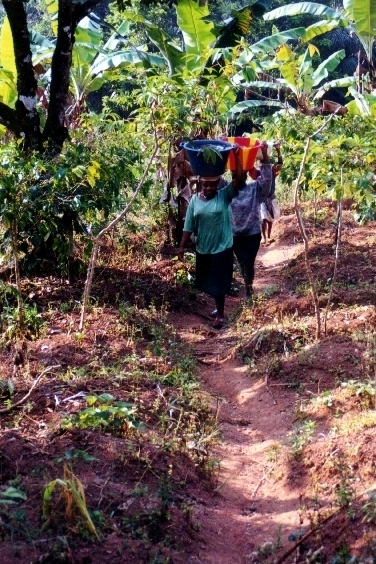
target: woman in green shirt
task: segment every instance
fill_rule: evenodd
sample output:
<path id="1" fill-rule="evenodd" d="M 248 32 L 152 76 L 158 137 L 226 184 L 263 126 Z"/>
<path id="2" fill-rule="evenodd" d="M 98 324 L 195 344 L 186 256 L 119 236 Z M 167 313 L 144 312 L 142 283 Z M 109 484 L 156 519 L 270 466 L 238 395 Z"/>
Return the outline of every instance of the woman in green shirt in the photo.
<path id="1" fill-rule="evenodd" d="M 231 219 L 229 208 L 232 199 L 237 195 L 238 189 L 245 184 L 245 176 L 238 155 L 238 147 L 235 151 L 237 167 L 232 182 L 219 189 L 221 177 L 208 177 L 202 176 L 200 180 L 201 190 L 193 196 L 189 204 L 184 225 L 183 235 L 178 253 L 179 258 L 183 261 L 184 253 L 184 248 L 193 233 L 196 238 L 196 285 L 198 289 L 210 295 L 214 298 L 216 306 L 214 328 L 223 328 L 224 318 L 225 295 L 230 291 L 233 272 L 233 241 Z"/>

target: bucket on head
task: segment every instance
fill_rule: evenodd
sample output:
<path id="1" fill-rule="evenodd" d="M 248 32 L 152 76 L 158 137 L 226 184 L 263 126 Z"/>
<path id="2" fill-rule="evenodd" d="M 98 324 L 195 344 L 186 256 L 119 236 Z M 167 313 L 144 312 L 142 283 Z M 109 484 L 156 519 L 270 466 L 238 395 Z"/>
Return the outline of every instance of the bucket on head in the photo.
<path id="1" fill-rule="evenodd" d="M 195 175 L 206 176 L 217 176 L 221 175 L 225 172 L 229 156 L 234 147 L 233 144 L 223 140 L 217 139 L 197 139 L 199 140 L 187 141 L 180 144 L 181 148 L 184 148 L 187 153 L 192 170 Z"/>
<path id="2" fill-rule="evenodd" d="M 246 137 L 228 137 L 223 139 L 227 141 L 235 144 L 239 146 L 239 156 L 242 167 L 244 171 L 252 169 L 254 165 L 258 151 L 261 146 L 261 144 L 259 140 Z M 236 170 L 235 160 L 235 156 L 232 151 L 227 164 L 227 168 L 232 171 Z"/>

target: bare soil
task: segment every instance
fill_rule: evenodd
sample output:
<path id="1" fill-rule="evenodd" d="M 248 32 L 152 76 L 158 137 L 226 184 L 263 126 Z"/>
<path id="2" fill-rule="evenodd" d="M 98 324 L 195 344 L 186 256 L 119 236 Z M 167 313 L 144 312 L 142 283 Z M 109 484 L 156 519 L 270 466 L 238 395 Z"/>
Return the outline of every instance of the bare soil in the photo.
<path id="1" fill-rule="evenodd" d="M 14 344 L 1 349 L 3 409 L 9 406 L 7 378 L 14 384 L 13 404 L 22 398 L 45 367 L 52 367 L 22 406 L 0 415 L 0 563 L 54 563 L 97 564 L 105 562 L 221 564 L 279 563 L 372 563 L 376 561 L 376 500 L 366 492 L 375 491 L 376 450 L 374 429 L 376 424 L 375 256 L 376 224 L 361 227 L 353 221 L 350 210 L 345 212 L 338 273 L 327 320 L 326 334 L 316 341 L 316 321 L 305 270 L 302 244 L 294 215 L 286 212 L 273 228 L 274 243 L 262 247 L 258 256 L 254 301 L 246 302 L 238 273 L 239 294 L 228 298 L 226 327 L 218 331 L 211 327 L 212 300 L 175 281 L 184 276 L 186 267 L 176 262 L 173 249 L 161 245 L 159 257 L 151 256 L 142 264 L 108 248 L 102 249 L 103 267 L 98 269 L 94 294 L 96 306 L 89 313 L 84 334 L 77 333 L 82 282 L 73 287 L 56 278 L 25 281 L 25 290 L 43 311 L 48 324 L 38 338 L 28 341 L 25 362 L 18 362 Z M 62 421 L 87 407 L 86 396 L 109 394 L 138 408 L 136 418 L 145 424 L 142 430 L 133 429 L 130 417 L 118 427 L 62 426 Z M 335 229 L 330 208 L 325 206 L 322 220 L 308 219 L 307 230 L 311 240 L 310 258 L 319 288 L 322 314 L 333 274 Z M 56 483 L 44 520 L 42 495 L 47 484 L 64 479 L 64 462 L 82 484 L 98 537 L 88 530 L 86 519 L 69 502 L 69 493 Z M 180 357 L 189 351 L 197 361 L 198 388 L 193 386 L 186 399 L 181 390 L 192 385 L 189 378 L 177 387 L 170 382 L 175 346 Z M 11 486 L 25 495 L 9 506 L 5 492 Z"/>

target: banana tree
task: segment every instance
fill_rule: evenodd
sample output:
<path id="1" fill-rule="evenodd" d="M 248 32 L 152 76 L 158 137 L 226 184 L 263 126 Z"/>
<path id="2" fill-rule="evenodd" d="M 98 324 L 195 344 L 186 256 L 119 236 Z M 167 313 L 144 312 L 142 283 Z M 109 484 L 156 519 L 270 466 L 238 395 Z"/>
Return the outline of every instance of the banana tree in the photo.
<path id="1" fill-rule="evenodd" d="M 22 140 L 22 145 L 25 150 L 36 149 L 42 152 L 47 149 L 53 153 L 59 153 L 68 135 L 67 129 L 64 123 L 65 115 L 65 108 L 69 87 L 70 78 L 69 74 L 72 61 L 72 52 L 75 39 L 75 31 L 80 21 L 105 0 L 83 0 L 79 2 L 68 0 L 48 0 L 54 10 L 58 6 L 57 19 L 57 38 L 51 61 L 51 79 L 49 93 L 49 102 L 47 119 L 42 127 L 38 110 L 38 84 L 35 74 L 32 57 L 31 36 L 26 9 L 26 3 L 22 0 L 3 0 L 2 4 L 5 10 L 10 31 L 1 47 L 2 54 L 8 53 L 14 58 L 13 69 L 7 78 L 16 84 L 17 92 L 13 100 L 3 98 L 0 104 L 0 124 L 6 127 L 9 131 Z M 0 77 L 4 86 L 4 73 Z"/>
<path id="2" fill-rule="evenodd" d="M 322 22 L 324 25 L 330 21 L 336 22 L 338 27 L 350 27 L 357 36 L 361 42 L 369 62 L 372 62 L 372 48 L 376 33 L 376 0 L 343 0 L 343 11 L 335 10 L 325 5 L 311 2 L 302 2 L 286 5 L 264 14 L 264 20 L 271 21 L 281 17 L 292 16 L 300 14 L 310 14 L 310 15 L 325 18 Z"/>
<path id="3" fill-rule="evenodd" d="M 179 0 L 176 7 L 178 25 L 183 37 L 182 45 L 177 44 L 175 40 L 161 29 L 140 15 L 126 12 L 125 17 L 143 25 L 149 38 L 159 50 L 164 59 L 168 69 L 169 76 L 179 80 L 185 74 L 193 73 L 198 74 L 204 74 L 208 71 L 213 72 L 215 64 L 223 53 L 226 59 L 226 49 L 233 47 L 238 43 L 240 39 L 248 34 L 251 28 L 253 18 L 262 16 L 270 6 L 272 0 L 254 0 L 239 10 L 231 11 L 231 16 L 223 25 L 216 25 L 210 18 L 210 12 L 207 3 L 199 2 L 195 0 Z"/>
<path id="4" fill-rule="evenodd" d="M 315 69 L 313 65 L 314 55 L 319 53 L 315 45 L 309 44 L 304 53 L 299 55 L 286 43 L 278 48 L 274 54 L 274 60 L 266 65 L 259 64 L 261 69 L 278 69 L 280 77 L 270 80 L 255 80 L 248 82 L 240 79 L 241 75 L 237 74 L 237 83 L 257 96 L 259 91 L 264 92 L 261 100 L 247 100 L 237 104 L 231 109 L 231 113 L 238 113 L 256 106 L 271 105 L 282 107 L 288 104 L 307 115 L 314 115 L 319 111 L 316 107 L 318 99 L 322 98 L 326 91 L 334 87 L 348 87 L 356 82 L 355 76 L 322 83 L 338 65 L 345 55 L 344 50 L 337 51 L 324 60 Z M 274 43 L 263 42 L 262 44 L 267 52 Z M 274 91 L 276 95 L 274 99 L 264 95 Z M 261 52 L 261 41 L 257 47 L 257 52 Z"/>
<path id="5" fill-rule="evenodd" d="M 374 90 L 375 68 L 373 58 L 373 47 L 376 34 L 376 0 L 343 0 L 343 11 L 334 10 L 325 5 L 308 2 L 303 2 L 287 5 L 264 14 L 264 19 L 270 21 L 281 17 L 292 16 L 299 14 L 308 14 L 325 19 L 320 22 L 324 27 L 334 24 L 338 27 L 347 27 L 353 34 L 357 36 L 364 51 L 358 51 L 358 65 L 356 73 L 358 78 L 357 88 L 351 88 L 349 92 L 354 98 L 354 103 L 350 103 L 349 110 L 367 115 L 373 113 L 371 106 L 375 103 L 370 93 Z"/>
<path id="6" fill-rule="evenodd" d="M 70 70 L 70 86 L 65 114 L 65 125 L 69 128 L 76 128 L 79 124 L 82 113 L 86 108 L 87 95 L 97 90 L 114 75 L 114 71 L 120 67 L 130 65 L 134 67 L 140 66 L 144 67 L 148 65 L 156 67 L 164 66 L 164 61 L 161 56 L 132 48 L 123 49 L 121 44 L 127 41 L 126 37 L 129 32 L 129 22 L 125 21 L 118 27 L 102 47 L 103 32 L 92 15 L 82 20 L 76 30 L 74 47 L 72 53 L 72 66 Z M 51 77 L 49 66 L 56 41 L 47 39 L 37 34 L 33 34 L 33 63 L 35 69 L 39 69 L 41 87 L 40 92 L 45 92 L 48 98 L 48 90 Z"/>
<path id="7" fill-rule="evenodd" d="M 349 110 L 371 114 L 370 108 L 366 106 L 373 98 L 358 91 L 355 87 L 357 81 L 355 76 L 348 76 L 323 83 L 329 73 L 335 69 L 344 57 L 344 50 L 338 50 L 332 54 L 315 69 L 312 65 L 312 55 L 320 52 L 310 43 L 314 39 L 338 27 L 350 27 L 357 34 L 364 47 L 367 57 L 371 62 L 373 38 L 376 32 L 376 0 L 344 0 L 344 11 L 335 10 L 326 5 L 310 2 L 301 2 L 280 7 L 264 14 L 264 19 L 270 21 L 283 17 L 307 14 L 321 19 L 307 28 L 296 28 L 281 33 L 275 29 L 273 34 L 250 46 L 247 57 L 243 54 L 238 61 L 239 73 L 234 76 L 234 82 L 253 91 L 264 89 L 278 92 L 277 100 L 273 102 L 277 106 L 282 91 L 284 100 L 294 99 L 294 104 L 302 113 L 311 114 L 315 111 L 315 103 L 331 88 L 349 88 L 348 94 L 354 97 L 354 102 L 349 105 Z M 235 106 L 231 111 L 236 112 L 260 105 L 271 104 L 268 98 L 261 100 L 250 100 Z M 300 45 L 309 44 L 305 54 L 298 55 L 285 43 L 293 40 Z M 273 79 L 264 73 L 278 69 L 281 76 Z M 275 49 L 275 56 L 273 62 L 266 58 Z M 261 80 L 254 80 L 257 75 Z M 267 82 L 263 80 L 267 76 Z"/>

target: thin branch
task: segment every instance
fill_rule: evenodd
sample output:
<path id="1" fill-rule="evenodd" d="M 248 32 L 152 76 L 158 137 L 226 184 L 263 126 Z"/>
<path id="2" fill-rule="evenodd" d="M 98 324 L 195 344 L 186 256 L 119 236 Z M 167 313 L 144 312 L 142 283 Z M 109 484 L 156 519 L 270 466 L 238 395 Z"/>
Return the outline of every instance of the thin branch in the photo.
<path id="1" fill-rule="evenodd" d="M 341 167 L 341 196 L 338 202 L 338 210 L 337 214 L 338 220 L 337 225 L 336 240 L 335 259 L 332 279 L 327 303 L 324 315 L 324 334 L 327 335 L 327 320 L 329 309 L 331 303 L 334 287 L 336 280 L 337 275 L 339 258 L 340 250 L 341 237 L 342 227 L 342 206 L 343 184 L 343 167 Z"/>
<path id="2" fill-rule="evenodd" d="M 156 139 L 154 149 L 137 187 L 128 203 L 122 211 L 105 227 L 93 238 L 94 244 L 88 268 L 87 278 L 85 285 L 83 301 L 81 312 L 81 317 L 79 326 L 79 330 L 82 331 L 84 326 L 85 317 L 93 279 L 96 262 L 98 254 L 100 241 L 104 235 L 110 231 L 125 217 L 140 191 L 143 186 L 151 165 L 159 149 L 159 144 Z"/>
<path id="3" fill-rule="evenodd" d="M 314 533 L 322 528 L 323 523 L 324 524 L 337 515 L 346 508 L 340 507 L 330 514 L 314 527 L 299 539 L 294 545 L 294 546 L 284 553 L 274 564 L 281 564 L 302 544 Z M 363 491 L 355 497 L 353 498 L 352 502 L 359 499 L 368 492 L 374 490 L 376 486 L 376 483 L 370 488 Z"/>
<path id="4" fill-rule="evenodd" d="M 312 134 L 308 136 L 305 147 L 297 180 L 296 181 L 294 196 L 294 207 L 298 222 L 299 229 L 304 243 L 304 249 L 305 263 L 307 274 L 309 281 L 315 309 L 316 321 L 316 339 L 319 339 L 321 335 L 321 327 L 319 303 L 317 288 L 312 271 L 308 255 L 309 249 L 309 240 L 306 232 L 300 205 L 299 196 L 300 191 L 299 190 L 302 177 L 308 154 L 311 141 L 313 138 L 326 128 L 329 123 L 333 118 L 335 113 L 330 115 L 318 129 Z"/>
<path id="5" fill-rule="evenodd" d="M 31 395 L 34 390 L 39 383 L 43 376 L 53 370 L 61 367 L 61 365 L 55 365 L 48 367 L 44 370 L 41 373 L 34 381 L 28 393 L 20 400 L 14 404 L 7 408 L 4 408 L 0 409 L 0 414 L 3 414 L 8 413 L 14 409 L 24 404 L 28 399 Z"/>
<path id="6" fill-rule="evenodd" d="M 20 331 L 23 333 L 24 329 L 24 304 L 22 296 L 21 280 L 19 267 L 18 252 L 18 240 L 17 223 L 15 219 L 11 226 L 11 236 L 12 248 L 14 263 L 15 279 L 17 290 L 18 317 Z"/>

